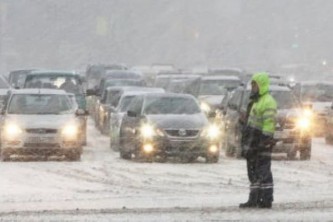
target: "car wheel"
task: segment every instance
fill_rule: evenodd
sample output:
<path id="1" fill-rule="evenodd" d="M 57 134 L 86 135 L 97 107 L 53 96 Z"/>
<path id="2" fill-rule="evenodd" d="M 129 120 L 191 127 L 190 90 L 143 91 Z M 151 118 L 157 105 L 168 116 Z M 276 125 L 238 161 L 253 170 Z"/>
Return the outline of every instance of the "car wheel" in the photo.
<path id="1" fill-rule="evenodd" d="M 130 152 L 125 152 L 122 150 L 120 150 L 120 157 L 123 159 L 130 160 L 132 157 Z"/>
<path id="2" fill-rule="evenodd" d="M 206 159 L 206 163 L 217 163 L 219 160 L 219 156 L 217 155 L 213 156 L 207 156 Z"/>
<path id="3" fill-rule="evenodd" d="M 287 152 L 287 159 L 290 160 L 295 160 L 297 154 L 297 150 L 294 148 L 293 148 Z"/>
<path id="4" fill-rule="evenodd" d="M 311 146 L 309 146 L 307 147 L 301 148 L 300 151 L 300 160 L 310 160 L 311 156 Z"/>
<path id="5" fill-rule="evenodd" d="M 80 161 L 81 159 L 81 153 L 79 152 L 74 152 L 70 154 L 69 154 L 66 156 L 68 160 L 73 161 Z"/>
<path id="6" fill-rule="evenodd" d="M 1 152 L 1 161 L 5 162 L 10 160 L 10 155 L 6 154 L 5 152 Z"/>
<path id="7" fill-rule="evenodd" d="M 333 145 L 333 137 L 331 135 L 327 135 L 326 134 L 325 139 L 326 144 Z"/>
<path id="8" fill-rule="evenodd" d="M 234 149 L 233 148 L 229 143 L 228 138 L 227 140 L 228 136 L 226 134 L 225 140 L 223 144 L 224 144 L 223 147 L 225 150 L 225 155 L 228 157 L 233 157 L 234 153 Z"/>

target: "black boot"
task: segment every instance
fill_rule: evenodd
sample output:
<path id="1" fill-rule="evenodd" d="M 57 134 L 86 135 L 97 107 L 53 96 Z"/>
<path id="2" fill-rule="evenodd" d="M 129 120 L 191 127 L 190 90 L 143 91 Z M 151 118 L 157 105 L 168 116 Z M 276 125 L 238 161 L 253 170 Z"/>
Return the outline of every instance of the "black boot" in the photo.
<path id="1" fill-rule="evenodd" d="M 272 202 L 270 201 L 259 201 L 258 206 L 258 208 L 269 209 L 273 208 L 272 207 Z"/>
<path id="2" fill-rule="evenodd" d="M 249 200 L 245 203 L 241 203 L 239 206 L 239 208 L 256 208 L 258 205 L 258 200 L 259 190 L 257 189 L 252 189 L 250 192 L 249 196 Z"/>

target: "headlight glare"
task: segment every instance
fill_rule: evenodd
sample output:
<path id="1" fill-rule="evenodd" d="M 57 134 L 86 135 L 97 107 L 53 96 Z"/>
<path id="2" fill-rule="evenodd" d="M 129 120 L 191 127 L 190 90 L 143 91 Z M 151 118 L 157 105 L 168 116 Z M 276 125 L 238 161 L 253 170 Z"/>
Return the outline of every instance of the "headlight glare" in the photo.
<path id="1" fill-rule="evenodd" d="M 297 124 L 298 128 L 304 129 L 308 129 L 310 126 L 310 120 L 307 118 L 303 118 L 305 117 L 301 118 L 297 120 Z"/>
<path id="2" fill-rule="evenodd" d="M 78 127 L 75 125 L 68 125 L 64 127 L 62 131 L 62 135 L 67 139 L 76 139 L 78 134 Z"/>
<path id="3" fill-rule="evenodd" d="M 6 138 L 10 139 L 14 138 L 18 136 L 23 132 L 21 128 L 18 125 L 14 124 L 9 124 L 7 125 L 6 125 L 4 129 Z"/>
<path id="4" fill-rule="evenodd" d="M 218 139 L 218 138 L 220 135 L 220 130 L 218 126 L 214 124 L 209 126 L 204 130 L 203 129 L 202 136 L 205 136 L 212 140 Z"/>
<path id="5" fill-rule="evenodd" d="M 211 110 L 210 106 L 206 103 L 204 102 L 203 101 L 200 105 L 201 110 L 207 113 L 209 113 Z"/>
<path id="6" fill-rule="evenodd" d="M 156 135 L 154 128 L 154 127 L 148 124 L 146 124 L 142 126 L 141 129 L 141 135 L 145 138 L 151 138 Z"/>

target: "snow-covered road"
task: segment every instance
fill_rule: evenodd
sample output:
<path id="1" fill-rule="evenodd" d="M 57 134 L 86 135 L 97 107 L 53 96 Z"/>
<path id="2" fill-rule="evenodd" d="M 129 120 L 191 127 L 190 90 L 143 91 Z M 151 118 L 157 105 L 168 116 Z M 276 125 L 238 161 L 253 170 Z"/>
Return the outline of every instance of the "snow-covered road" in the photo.
<path id="1" fill-rule="evenodd" d="M 247 200 L 248 190 L 248 183 L 244 160 L 238 160 L 222 157 L 218 164 L 205 164 L 203 160 L 190 164 L 170 163 L 141 163 L 119 159 L 119 154 L 110 149 L 108 138 L 99 134 L 91 120 L 89 126 L 88 146 L 84 150 L 81 162 L 10 162 L 0 163 L 0 218 L 4 220 L 83 220 L 106 221 L 110 219 L 114 220 L 153 221 L 171 221 L 188 220 L 193 221 L 214 220 L 260 220 L 264 221 L 273 220 L 329 220 L 333 218 L 333 146 L 326 146 L 323 139 L 315 139 L 313 143 L 312 159 L 308 161 L 295 161 L 275 160 L 272 165 L 275 182 L 275 201 L 272 210 L 241 210 L 237 207 L 239 203 Z"/>

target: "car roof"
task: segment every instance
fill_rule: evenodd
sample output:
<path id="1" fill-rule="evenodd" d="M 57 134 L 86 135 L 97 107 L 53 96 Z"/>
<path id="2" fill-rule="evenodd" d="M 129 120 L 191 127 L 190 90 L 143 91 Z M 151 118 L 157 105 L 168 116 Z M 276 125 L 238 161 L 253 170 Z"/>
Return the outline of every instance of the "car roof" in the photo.
<path id="1" fill-rule="evenodd" d="M 27 89 L 12 90 L 12 94 L 49 94 L 64 95 L 68 95 L 68 93 L 66 91 L 57 89 L 46 89 L 44 88 L 38 89 L 31 88 Z"/>
<path id="2" fill-rule="evenodd" d="M 161 91 L 162 92 L 152 91 L 125 91 L 122 95 L 123 97 L 128 96 L 132 96 L 145 94 L 149 94 L 156 93 L 154 94 L 159 93 L 165 93 Z"/>
<path id="3" fill-rule="evenodd" d="M 73 71 L 59 70 L 34 70 L 36 71 L 31 71 L 28 75 L 28 76 L 37 75 L 50 75 L 54 74 L 65 75 L 72 75 L 79 76 L 79 74 Z"/>
<path id="4" fill-rule="evenodd" d="M 144 94 L 144 97 L 158 97 L 163 98 L 167 97 L 182 98 L 188 98 L 195 99 L 195 97 L 191 95 L 187 94 L 173 93 L 147 93 L 149 94 Z"/>
<path id="5" fill-rule="evenodd" d="M 204 80 L 232 80 L 241 81 L 239 77 L 230 75 L 231 76 L 227 75 L 209 75 L 205 76 L 200 77 Z"/>
<path id="6" fill-rule="evenodd" d="M 129 70 L 111 70 L 106 72 L 102 79 L 108 79 L 112 78 L 117 79 L 138 79 L 142 78 L 142 74 L 138 73 L 137 71 Z"/>
<path id="7" fill-rule="evenodd" d="M 133 87 L 129 86 L 110 86 L 112 87 L 108 87 L 107 86 L 106 91 L 118 90 L 131 91 L 152 91 L 156 90 L 158 91 L 163 89 L 159 88 L 153 88 L 147 87 L 131 86 Z"/>

